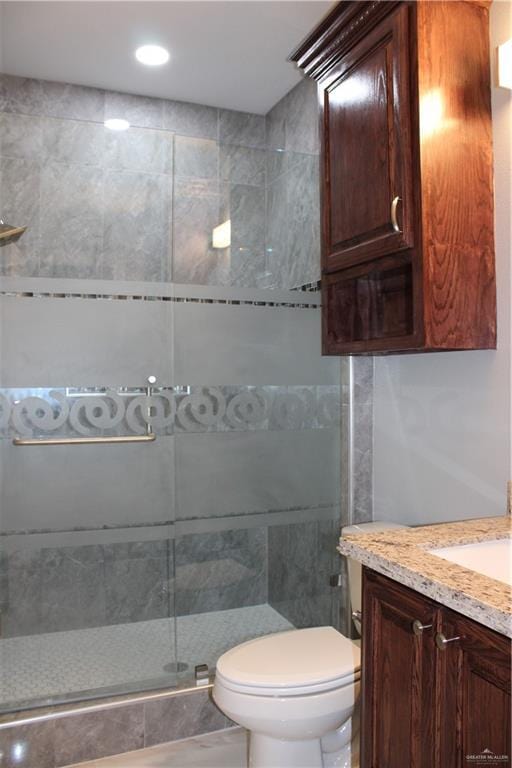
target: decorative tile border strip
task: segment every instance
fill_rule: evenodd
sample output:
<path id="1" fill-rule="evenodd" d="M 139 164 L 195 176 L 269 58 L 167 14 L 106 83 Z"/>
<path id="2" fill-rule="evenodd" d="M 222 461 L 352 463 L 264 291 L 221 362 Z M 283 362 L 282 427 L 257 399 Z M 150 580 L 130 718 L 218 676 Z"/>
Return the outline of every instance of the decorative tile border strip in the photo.
<path id="1" fill-rule="evenodd" d="M 317 292 L 321 290 L 321 280 L 319 280 L 311 283 L 307 283 L 297 287 L 291 289 L 292 291 L 313 292 Z"/>
<path id="2" fill-rule="evenodd" d="M 96 388 L 8 389 L 0 390 L 0 437 L 86 436 L 145 435 L 148 424 L 157 435 L 169 435 L 177 433 L 194 433 L 263 430 L 294 430 L 332 428 L 340 423 L 340 398 L 339 387 L 326 385 L 310 386 L 227 386 L 191 386 L 153 387 L 150 396 L 143 388 Z"/>
<path id="3" fill-rule="evenodd" d="M 320 305 L 302 302 L 265 301 L 234 299 L 227 299 L 171 296 L 155 295 L 129 294 L 73 293 L 49 292 L 20 291 L 16 292 L 10 291 L 0 291 L 0 296 L 19 298 L 83 299 L 121 301 L 146 301 L 178 303 L 206 304 L 217 305 L 244 306 L 279 308 L 306 309 L 318 309 Z M 298 291 L 302 290 L 312 292 L 318 290 L 314 288 L 304 288 L 293 289 Z"/>

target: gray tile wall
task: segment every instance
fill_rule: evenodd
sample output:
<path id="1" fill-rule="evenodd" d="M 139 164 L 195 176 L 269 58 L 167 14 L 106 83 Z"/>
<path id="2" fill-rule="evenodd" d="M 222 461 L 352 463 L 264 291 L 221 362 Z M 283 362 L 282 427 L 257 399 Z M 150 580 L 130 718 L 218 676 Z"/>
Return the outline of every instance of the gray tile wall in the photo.
<path id="1" fill-rule="evenodd" d="M 58 768 L 79 762 L 87 761 L 227 728 L 233 725 L 216 707 L 208 690 L 199 690 L 168 697 L 163 697 L 144 702 L 136 702 L 100 711 L 85 712 L 80 714 L 69 713 L 56 719 L 50 719 L 26 725 L 13 725 L 0 729 L 0 763 L 3 768 Z"/>
<path id="2" fill-rule="evenodd" d="M 230 530 L 217 533 L 204 533 L 181 537 L 176 540 L 176 615 L 184 615 L 223 610 L 267 602 L 267 532 L 265 527 L 240 530 Z"/>
<path id="3" fill-rule="evenodd" d="M 267 140 L 267 270 L 273 286 L 293 288 L 320 280 L 319 139 L 316 85 L 313 81 L 305 80 L 300 83 L 272 108 L 266 117 Z"/>
<path id="4" fill-rule="evenodd" d="M 293 288 L 319 279 L 319 216 L 317 107 L 315 87 L 309 80 L 301 82 L 265 116 L 4 75 L 0 75 L 0 201 L 4 219 L 30 227 L 18 242 L 3 247 L 0 274 L 10 275 L 119 280 L 170 281 L 199 284 Z M 212 228 L 230 218 L 233 238 L 229 249 L 213 249 Z M 131 123 L 130 130 L 117 134 L 103 127 L 107 117 L 123 117 Z"/>
<path id="5" fill-rule="evenodd" d="M 346 617 L 342 591 L 330 585 L 329 580 L 331 575 L 339 572 L 339 557 L 336 552 L 336 545 L 339 538 L 339 521 L 332 521 L 297 523 L 268 527 L 269 566 L 269 603 L 298 628 L 327 625 L 343 628 Z"/>
<path id="6" fill-rule="evenodd" d="M 13 549 L 0 560 L 0 581 L 3 585 L 2 597 L 3 609 L 2 633 L 4 637 L 45 633 L 170 617 L 174 615 L 173 561 L 174 553 L 174 542 L 167 540 L 67 547 Z"/>

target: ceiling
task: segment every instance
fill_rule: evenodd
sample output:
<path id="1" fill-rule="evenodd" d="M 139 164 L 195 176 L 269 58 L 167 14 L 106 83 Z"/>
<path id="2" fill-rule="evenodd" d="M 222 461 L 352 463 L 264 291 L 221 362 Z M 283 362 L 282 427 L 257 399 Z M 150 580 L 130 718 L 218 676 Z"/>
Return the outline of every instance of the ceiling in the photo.
<path id="1" fill-rule="evenodd" d="M 0 34 L 1 68 L 4 73 L 116 90 L 143 95 L 175 99 L 264 114 L 299 81 L 300 76 L 294 65 L 286 60 L 289 53 L 309 32 L 334 3 L 321 0 L 230 0 L 189 0 L 89 2 L 25 2 L 18 0 L 0 3 Z M 134 59 L 134 49 L 147 42 L 165 46 L 171 53 L 170 63 L 158 68 L 145 67 Z"/>

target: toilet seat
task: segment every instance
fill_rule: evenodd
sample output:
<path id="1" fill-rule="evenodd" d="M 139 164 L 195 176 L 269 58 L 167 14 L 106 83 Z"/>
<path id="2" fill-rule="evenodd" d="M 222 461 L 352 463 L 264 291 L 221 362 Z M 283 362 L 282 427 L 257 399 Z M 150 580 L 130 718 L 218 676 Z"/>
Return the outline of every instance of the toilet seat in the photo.
<path id="1" fill-rule="evenodd" d="M 309 629 L 293 630 L 255 639 L 242 644 L 222 655 L 217 664 L 217 681 L 226 688 L 235 692 L 258 696 L 290 697 L 324 692 L 349 685 L 358 681 L 360 677 L 360 649 L 350 640 L 331 627 L 318 627 Z"/>

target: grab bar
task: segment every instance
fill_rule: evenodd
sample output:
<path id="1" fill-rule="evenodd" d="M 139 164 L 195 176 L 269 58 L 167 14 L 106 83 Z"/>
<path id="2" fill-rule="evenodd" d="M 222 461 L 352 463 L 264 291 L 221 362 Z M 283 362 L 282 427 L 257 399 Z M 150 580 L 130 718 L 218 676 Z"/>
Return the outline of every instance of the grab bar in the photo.
<path id="1" fill-rule="evenodd" d="M 153 442 L 157 438 L 155 433 L 150 432 L 144 435 L 122 436 L 113 436 L 105 437 L 101 436 L 73 438 L 23 438 L 17 437 L 13 439 L 12 443 L 16 446 L 61 445 L 105 444 L 108 443 L 136 443 Z"/>

